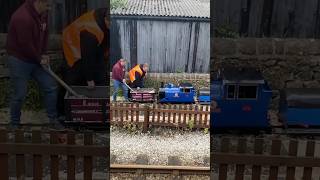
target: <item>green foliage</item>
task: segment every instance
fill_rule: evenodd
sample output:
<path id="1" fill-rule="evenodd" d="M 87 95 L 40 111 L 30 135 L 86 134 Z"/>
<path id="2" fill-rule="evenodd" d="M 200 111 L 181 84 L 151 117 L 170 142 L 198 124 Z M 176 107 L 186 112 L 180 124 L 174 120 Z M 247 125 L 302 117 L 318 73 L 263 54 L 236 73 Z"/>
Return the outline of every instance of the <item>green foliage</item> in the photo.
<path id="1" fill-rule="evenodd" d="M 227 38 L 239 38 L 239 34 L 235 31 L 233 29 L 230 25 L 226 24 L 224 25 L 218 26 L 215 31 L 215 35 L 216 37 Z"/>
<path id="2" fill-rule="evenodd" d="M 110 5 L 111 5 L 111 9 L 126 8 L 127 6 L 127 0 L 111 0 Z"/>
<path id="3" fill-rule="evenodd" d="M 28 84 L 28 91 L 25 103 L 24 104 L 23 109 L 29 110 L 38 111 L 44 108 L 42 103 L 43 99 L 42 96 L 41 91 L 36 82 L 34 81 L 30 81 Z"/>
<path id="4" fill-rule="evenodd" d="M 23 109 L 37 111 L 43 108 L 42 101 L 42 97 L 39 89 L 36 83 L 37 82 L 31 81 L 28 84 L 28 91 L 25 102 L 24 101 Z M 9 107 L 10 102 L 11 90 L 10 83 L 9 79 L 0 79 L 0 108 L 4 108 Z"/>
<path id="5" fill-rule="evenodd" d="M 0 108 L 8 107 L 9 105 L 10 92 L 9 91 L 10 87 L 9 80 L 7 79 L 0 79 Z"/>
<path id="6" fill-rule="evenodd" d="M 177 68 L 176 73 L 182 73 L 185 72 L 181 69 L 178 69 Z"/>
<path id="7" fill-rule="evenodd" d="M 202 131 L 204 131 L 204 134 L 208 134 L 209 132 L 209 128 L 206 128 Z"/>
<path id="8" fill-rule="evenodd" d="M 130 122 L 124 122 L 123 127 L 125 129 L 130 133 L 136 133 L 139 129 L 138 125 Z"/>
<path id="9" fill-rule="evenodd" d="M 188 129 L 191 130 L 194 128 L 195 124 L 195 120 L 192 118 L 190 118 L 188 122 Z"/>

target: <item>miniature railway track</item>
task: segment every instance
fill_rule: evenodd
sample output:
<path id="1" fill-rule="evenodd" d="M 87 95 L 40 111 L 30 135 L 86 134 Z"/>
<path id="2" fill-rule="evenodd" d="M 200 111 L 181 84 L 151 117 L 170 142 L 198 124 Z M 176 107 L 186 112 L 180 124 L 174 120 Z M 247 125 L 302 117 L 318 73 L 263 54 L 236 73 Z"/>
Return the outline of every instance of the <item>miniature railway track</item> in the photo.
<path id="1" fill-rule="evenodd" d="M 110 172 L 113 173 L 120 173 L 149 174 L 163 174 L 182 175 L 200 175 L 209 176 L 210 174 L 210 167 L 206 167 L 188 166 L 169 166 L 149 165 L 127 165 L 115 164 L 111 164 L 110 168 Z"/>

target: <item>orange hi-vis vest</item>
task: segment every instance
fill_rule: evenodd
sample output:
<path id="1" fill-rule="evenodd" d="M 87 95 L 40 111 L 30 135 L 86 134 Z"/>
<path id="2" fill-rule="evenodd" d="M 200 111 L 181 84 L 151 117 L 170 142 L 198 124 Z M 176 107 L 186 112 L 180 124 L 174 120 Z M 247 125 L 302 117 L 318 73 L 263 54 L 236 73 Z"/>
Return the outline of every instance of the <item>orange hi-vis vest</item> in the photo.
<path id="1" fill-rule="evenodd" d="M 94 14 L 95 11 L 91 11 L 89 12 L 84 14 L 66 28 L 64 29 L 63 34 L 63 45 L 64 55 L 66 59 L 69 66 L 72 67 L 81 57 L 81 56 L 80 33 L 83 31 L 87 31 L 95 35 L 100 45 L 103 41 L 104 37 L 104 33 L 99 26 L 96 21 Z"/>
<path id="2" fill-rule="evenodd" d="M 128 72 L 130 81 L 132 83 L 136 80 L 135 75 L 136 72 L 138 72 L 142 77 L 143 73 L 143 72 L 141 68 L 140 69 L 140 64 L 137 65 L 129 71 L 129 74 Z"/>

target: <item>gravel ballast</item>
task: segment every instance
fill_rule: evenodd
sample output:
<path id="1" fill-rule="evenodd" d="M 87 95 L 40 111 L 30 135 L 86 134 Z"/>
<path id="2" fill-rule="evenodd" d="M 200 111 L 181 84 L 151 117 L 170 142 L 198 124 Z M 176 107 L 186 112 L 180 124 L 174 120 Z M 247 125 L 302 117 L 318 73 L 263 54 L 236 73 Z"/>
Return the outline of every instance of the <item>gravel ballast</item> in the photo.
<path id="1" fill-rule="evenodd" d="M 202 131 L 184 131 L 172 129 L 158 129 L 158 133 L 153 132 L 149 133 L 130 133 L 127 131 L 116 128 L 111 128 L 110 143 L 111 163 L 126 164 L 139 164 L 140 161 L 139 157 L 143 157 L 143 161 L 146 162 L 146 156 L 148 164 L 157 165 L 167 165 L 200 166 L 209 166 L 208 158 L 210 157 L 210 135 L 206 134 Z"/>

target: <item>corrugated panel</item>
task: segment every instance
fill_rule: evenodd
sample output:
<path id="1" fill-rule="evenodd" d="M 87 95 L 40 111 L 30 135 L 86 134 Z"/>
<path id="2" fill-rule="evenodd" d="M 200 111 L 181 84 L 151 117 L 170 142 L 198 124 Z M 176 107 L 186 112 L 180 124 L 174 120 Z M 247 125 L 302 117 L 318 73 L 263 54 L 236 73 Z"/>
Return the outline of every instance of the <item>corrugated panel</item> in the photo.
<path id="1" fill-rule="evenodd" d="M 127 7 L 112 10 L 111 13 L 114 15 L 135 15 L 142 16 L 140 15 L 151 16 L 162 16 L 185 17 L 208 18 L 210 18 L 210 0 L 128 0 L 126 6 Z"/>
<path id="2" fill-rule="evenodd" d="M 209 72 L 210 48 L 210 24 L 202 22 L 172 21 L 159 21 L 139 20 L 129 23 L 132 20 L 118 19 L 112 19 L 112 24 L 116 24 L 116 26 L 111 26 L 111 32 L 119 32 L 119 34 L 114 34 L 111 38 L 112 45 L 111 46 L 112 50 L 111 57 L 113 64 L 118 58 L 116 57 L 125 57 L 129 62 L 128 68 L 135 65 L 135 58 L 132 53 L 132 48 L 136 46 L 136 57 L 137 63 L 148 63 L 150 66 L 150 71 L 162 73 L 167 72 L 196 72 L 205 73 Z"/>

